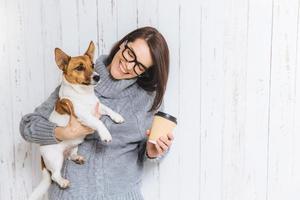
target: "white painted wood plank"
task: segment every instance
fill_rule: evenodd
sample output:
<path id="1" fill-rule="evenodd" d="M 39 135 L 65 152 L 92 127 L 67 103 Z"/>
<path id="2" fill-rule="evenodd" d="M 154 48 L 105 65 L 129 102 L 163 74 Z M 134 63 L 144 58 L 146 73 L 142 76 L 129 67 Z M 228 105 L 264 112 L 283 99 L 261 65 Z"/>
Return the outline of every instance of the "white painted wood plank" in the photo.
<path id="1" fill-rule="evenodd" d="M 25 85 L 26 81 L 23 75 L 24 75 L 26 70 L 24 67 L 25 60 L 24 35 L 24 4 L 20 1 L 13 2 L 6 2 L 8 11 L 7 25 L 8 41 L 7 45 L 8 50 L 7 54 L 8 60 L 7 66 L 9 69 L 9 74 L 5 78 L 9 80 L 9 84 L 5 86 L 10 88 L 10 94 L 8 97 L 10 102 L 9 107 L 9 111 L 6 116 L 9 120 L 5 139 L 6 145 L 6 163 L 8 167 L 5 171 L 4 179 L 8 187 L 10 195 L 5 198 L 8 199 L 22 199 L 26 195 L 26 191 L 24 187 L 25 183 L 22 175 L 24 158 L 28 157 L 25 150 L 27 149 L 23 144 L 21 137 L 19 134 L 18 124 L 21 114 L 21 110 L 23 103 L 22 98 L 25 93 Z"/>
<path id="2" fill-rule="evenodd" d="M 225 94 L 224 89 L 225 76 L 223 67 L 224 57 L 224 52 L 225 50 L 223 44 L 224 26 L 225 22 L 224 17 L 224 2 L 216 1 L 203 1 L 201 4 L 201 22 L 199 23 L 201 34 L 200 64 L 201 70 L 201 77 L 200 75 L 201 84 L 201 150 L 199 154 L 201 161 L 199 170 L 200 172 L 200 184 L 199 189 L 200 195 L 200 199 L 205 199 L 222 200 L 222 181 L 223 175 L 222 171 L 223 163 L 222 157 L 223 149 L 223 139 L 225 118 L 224 103 Z"/>
<path id="3" fill-rule="evenodd" d="M 97 18 L 97 0 L 92 0 L 94 1 L 88 0 L 79 0 L 78 3 L 79 27 L 79 43 L 80 55 L 82 55 L 87 49 L 90 42 L 91 41 L 93 41 L 96 46 L 96 50 L 95 55 L 98 55 L 98 38 L 97 33 L 98 35 Z"/>
<path id="4" fill-rule="evenodd" d="M 180 91 L 179 98 L 179 116 L 178 129 L 179 133 L 177 138 L 180 150 L 179 175 L 180 190 L 179 199 L 188 199 L 193 200 L 200 199 L 199 186 L 200 188 L 200 174 L 199 170 L 200 164 L 200 115 L 200 104 L 201 84 L 199 78 L 201 74 L 200 65 L 200 30 L 199 26 L 200 22 L 200 1 L 180 1 L 180 50 L 180 63 L 179 80 L 180 84 L 179 91 Z"/>
<path id="5" fill-rule="evenodd" d="M 135 0 L 129 0 L 125 1 L 117 1 L 117 32 L 118 40 L 124 37 L 125 35 L 134 30 L 137 28 L 137 1 Z"/>
<path id="6" fill-rule="evenodd" d="M 98 20 L 98 28 L 99 48 L 99 55 L 104 54 L 109 54 L 109 52 L 112 47 L 117 41 L 117 13 L 116 0 L 106 1 L 108 0 L 99 0 L 97 1 L 98 7 L 97 6 Z"/>
<path id="7" fill-rule="evenodd" d="M 42 11 L 41 7 L 42 5 L 42 1 L 32 0 L 24 5 L 24 32 L 25 54 L 25 61 L 22 65 L 25 70 L 25 73 L 21 75 L 24 77 L 25 96 L 22 96 L 22 102 L 31 102 L 31 104 L 27 104 L 22 107 L 21 110 L 22 115 L 33 112 L 34 108 L 40 104 L 44 99 L 44 68 L 43 45 L 44 43 L 42 35 Z M 38 145 L 29 143 L 22 139 L 21 145 L 24 147 L 25 157 L 22 163 L 23 168 L 21 172 L 23 180 L 22 182 L 26 192 L 27 196 L 29 196 L 31 192 L 41 180 L 41 175 L 40 154 L 39 150 Z M 16 121 L 15 124 L 17 127 L 19 122 Z"/>
<path id="8" fill-rule="evenodd" d="M 62 42 L 62 46 L 61 48 L 67 53 L 72 56 L 73 55 L 74 56 L 80 54 L 80 47 L 79 26 L 79 0 L 73 1 L 75 0 L 61 0 L 58 5 L 60 5 L 59 13 L 58 13 L 60 17 L 60 24 Z"/>
<path id="9" fill-rule="evenodd" d="M 268 188 L 268 199 L 299 199 L 300 195 L 299 188 L 296 192 L 293 184 L 295 179 L 294 176 L 300 175 L 294 167 L 299 161 L 300 152 L 294 151 L 299 144 L 299 137 L 295 136 L 299 134 L 299 130 L 294 129 L 296 123 L 298 123 L 299 119 L 295 119 L 296 92 L 296 79 L 295 75 L 297 67 L 296 65 L 299 52 L 297 50 L 297 29 L 299 13 L 299 1 L 292 0 L 288 2 L 284 1 L 276 0 L 273 6 L 273 19 L 272 52 L 271 85 L 270 116 L 269 151 L 269 165 Z"/>
<path id="10" fill-rule="evenodd" d="M 5 178 L 4 181 L 8 176 L 13 177 L 12 164 L 11 166 L 12 158 L 12 150 L 10 141 L 13 134 L 12 125 L 11 99 L 10 82 L 10 78 L 9 49 L 9 39 L 8 22 L 9 24 L 8 18 L 10 17 L 9 12 L 15 9 L 5 1 L 0 1 L 0 24 L 3 28 L 0 32 L 0 55 L 1 63 L 0 67 L 1 71 L 0 76 L 0 89 L 1 93 L 0 100 L 0 121 L 1 119 L 0 134 L 2 141 L 0 147 L 0 177 Z M 12 200 L 13 182 L 13 178 L 7 180 L 7 184 L 0 184 L 0 199 L 7 199 Z"/>
<path id="11" fill-rule="evenodd" d="M 248 1 L 243 0 L 241 1 L 230 1 L 225 3 L 224 22 L 225 27 L 223 41 L 224 47 L 224 59 L 223 63 L 224 71 L 224 121 L 222 151 L 223 149 L 222 160 L 222 199 L 227 200 L 238 200 L 242 199 L 244 189 L 242 184 L 245 166 L 244 162 L 246 149 L 245 148 L 246 136 L 245 132 L 246 128 L 246 109 L 247 68 L 247 35 Z"/>
<path id="12" fill-rule="evenodd" d="M 158 0 L 150 0 L 152 1 L 144 0 L 140 0 L 138 1 L 137 2 L 137 25 L 138 27 L 149 26 L 157 26 L 158 22 L 158 17 L 159 19 L 160 14 L 158 10 L 160 5 L 167 3 L 171 3 L 168 1 L 159 2 Z M 175 6 L 178 4 L 174 4 Z"/>
<path id="13" fill-rule="evenodd" d="M 73 11 L 73 7 L 71 7 L 72 4 L 70 3 L 70 7 L 64 6 L 63 2 L 67 3 L 67 1 L 61 1 L 57 0 L 49 1 L 44 0 L 41 5 L 42 13 L 42 25 L 41 23 L 42 31 L 43 50 L 44 84 L 44 101 L 60 82 L 61 78 L 61 72 L 57 66 L 55 60 L 54 50 L 57 46 L 70 55 L 74 55 L 75 51 L 77 55 L 78 47 L 78 40 L 73 39 L 73 37 L 78 31 L 76 29 L 76 33 L 72 33 L 72 29 L 73 25 L 71 17 L 67 18 Z M 72 46 L 72 44 L 77 44 L 77 46 Z M 68 20 L 69 24 L 65 22 Z"/>
<path id="14" fill-rule="evenodd" d="M 293 160 L 291 168 L 291 174 L 292 174 L 290 187 L 291 187 L 290 191 L 294 198 L 299 198 L 300 174 L 300 161 L 299 157 L 300 149 L 300 145 L 298 145 L 300 140 L 300 133 L 299 135 L 300 127 L 300 123 L 298 123 L 298 122 L 300 118 L 300 69 L 300 52 L 299 54 L 300 46 L 300 5 L 298 5 L 297 29 L 296 44 L 297 45 L 295 54 L 296 52 L 295 81 L 295 108 L 294 110 L 295 114 L 293 132 Z"/>
<path id="15" fill-rule="evenodd" d="M 269 89 L 270 85 L 270 67 L 271 45 L 272 12 L 272 1 L 262 1 L 254 0 L 248 2 L 248 7 L 247 38 L 248 42 L 247 46 L 248 56 L 247 54 L 246 96 L 246 107 L 245 142 L 243 178 L 241 183 L 243 188 L 242 190 L 241 199 L 250 200 L 266 199 L 267 183 L 268 136 L 269 108 L 269 97 L 270 93 Z"/>

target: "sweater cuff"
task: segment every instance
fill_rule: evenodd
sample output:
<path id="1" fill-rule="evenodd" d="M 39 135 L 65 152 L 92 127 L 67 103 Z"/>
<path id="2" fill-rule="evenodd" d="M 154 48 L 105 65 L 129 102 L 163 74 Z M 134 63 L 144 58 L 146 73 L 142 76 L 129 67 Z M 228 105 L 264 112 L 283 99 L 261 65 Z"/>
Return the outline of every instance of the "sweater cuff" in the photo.
<path id="1" fill-rule="evenodd" d="M 54 130 L 57 126 L 57 124 L 50 121 L 41 121 L 38 123 L 36 123 L 35 132 L 40 133 L 35 135 L 34 136 L 34 140 L 35 140 L 41 144 L 41 145 L 45 145 L 56 144 L 60 142 L 55 136 Z"/>
<path id="2" fill-rule="evenodd" d="M 168 155 L 169 150 L 169 149 L 161 155 L 158 156 L 153 158 L 148 156 L 147 151 L 146 149 L 145 154 L 145 156 L 148 161 L 157 163 L 163 160 L 163 159 L 166 155 L 167 153 Z"/>

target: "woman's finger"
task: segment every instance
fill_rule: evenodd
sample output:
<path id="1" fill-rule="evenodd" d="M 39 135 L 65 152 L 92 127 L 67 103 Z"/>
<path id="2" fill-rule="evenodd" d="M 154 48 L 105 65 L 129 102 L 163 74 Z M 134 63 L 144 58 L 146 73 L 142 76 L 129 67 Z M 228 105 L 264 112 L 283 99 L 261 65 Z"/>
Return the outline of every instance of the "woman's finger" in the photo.
<path id="1" fill-rule="evenodd" d="M 155 145 L 157 151 L 159 155 L 163 153 L 163 150 L 158 144 L 157 142 Z"/>
<path id="2" fill-rule="evenodd" d="M 166 137 L 161 137 L 160 139 L 166 146 L 170 147 L 170 146 L 172 142 L 172 140 L 170 140 Z"/>
<path id="3" fill-rule="evenodd" d="M 169 148 L 168 147 L 160 138 L 158 141 L 157 139 L 157 142 L 160 147 L 163 151 L 165 151 Z"/>

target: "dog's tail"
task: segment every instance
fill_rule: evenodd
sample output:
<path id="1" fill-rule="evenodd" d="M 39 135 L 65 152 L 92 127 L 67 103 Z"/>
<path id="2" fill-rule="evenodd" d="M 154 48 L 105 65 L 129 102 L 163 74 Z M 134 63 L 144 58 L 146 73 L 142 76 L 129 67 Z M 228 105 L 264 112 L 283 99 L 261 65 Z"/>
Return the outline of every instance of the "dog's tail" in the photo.
<path id="1" fill-rule="evenodd" d="M 42 197 L 48 190 L 51 184 L 51 177 L 50 173 L 45 166 L 44 168 L 43 166 L 42 173 L 42 179 L 38 186 L 35 188 L 33 192 L 30 196 L 28 200 L 40 200 Z"/>

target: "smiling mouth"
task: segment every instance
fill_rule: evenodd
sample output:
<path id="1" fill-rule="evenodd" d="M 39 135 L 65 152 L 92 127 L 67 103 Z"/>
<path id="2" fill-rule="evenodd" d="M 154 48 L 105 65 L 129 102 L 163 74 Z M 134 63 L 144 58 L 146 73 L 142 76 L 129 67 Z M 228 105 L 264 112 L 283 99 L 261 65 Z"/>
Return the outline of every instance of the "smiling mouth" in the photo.
<path id="1" fill-rule="evenodd" d="M 119 66 L 120 70 L 125 74 L 130 74 L 128 73 L 127 73 L 125 69 L 123 68 L 123 64 L 120 59 Z"/>

